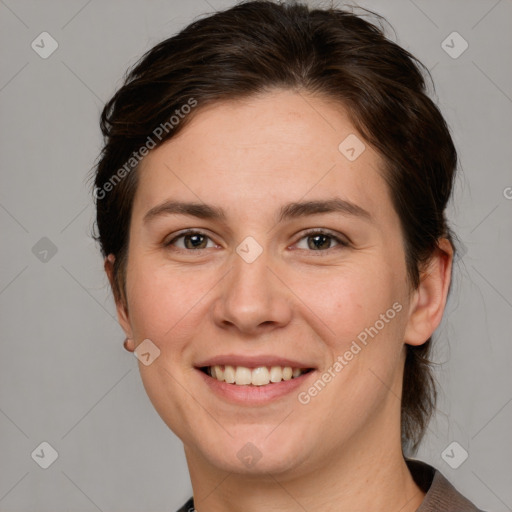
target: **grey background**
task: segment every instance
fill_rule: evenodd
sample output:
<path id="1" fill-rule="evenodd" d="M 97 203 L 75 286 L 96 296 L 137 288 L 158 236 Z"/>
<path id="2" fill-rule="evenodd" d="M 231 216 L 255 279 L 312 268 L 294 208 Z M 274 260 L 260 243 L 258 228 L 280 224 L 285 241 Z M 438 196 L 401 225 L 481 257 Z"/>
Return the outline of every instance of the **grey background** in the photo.
<path id="1" fill-rule="evenodd" d="M 137 370 L 137 360 L 122 348 L 123 334 L 118 324 L 98 248 L 90 237 L 94 213 L 87 175 L 97 156 L 101 142 L 98 122 L 100 108 L 120 84 L 124 70 L 148 49 L 198 16 L 236 3 L 211 0 L 175 1 L 0 0 L 0 91 L 1 169 L 0 208 L 1 245 L 0 298 L 1 343 L 0 372 L 0 511 L 174 511 L 192 494 L 181 443 L 160 419 L 147 398 Z M 437 466 L 465 495 L 487 511 L 512 511 L 512 445 L 510 438 L 512 422 L 511 333 L 512 323 L 512 200 L 511 145 L 512 123 L 512 2 L 508 0 L 450 1 L 396 0 L 359 2 L 385 16 L 397 31 L 397 41 L 417 56 L 432 70 L 439 104 L 452 129 L 461 159 L 461 172 L 457 182 L 455 207 L 449 211 L 452 225 L 462 241 L 452 293 L 436 343 L 437 374 L 441 392 L 439 412 L 417 457 Z M 48 31 L 60 46 L 48 59 L 42 59 L 30 46 L 42 31 Z M 58 452 L 58 459 L 47 469 L 42 469 L 30 455 L 45 440 Z M 453 60 L 440 45 L 455 30 L 470 44 L 461 56 Z M 452 469 L 440 455 L 455 440 L 470 456 L 458 469 Z M 58 251 L 53 255 L 49 244 L 47 237 Z"/>

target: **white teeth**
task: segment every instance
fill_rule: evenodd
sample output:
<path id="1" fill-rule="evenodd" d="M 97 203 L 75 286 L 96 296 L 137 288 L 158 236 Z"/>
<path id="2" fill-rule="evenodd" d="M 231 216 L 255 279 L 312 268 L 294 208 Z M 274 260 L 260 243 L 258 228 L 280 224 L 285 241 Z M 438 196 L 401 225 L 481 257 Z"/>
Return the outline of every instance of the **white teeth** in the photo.
<path id="1" fill-rule="evenodd" d="M 224 380 L 224 372 L 221 367 L 217 365 L 217 366 L 212 367 L 213 373 L 212 377 L 213 376 L 218 380 Z"/>
<path id="2" fill-rule="evenodd" d="M 235 376 L 235 383 L 238 385 L 246 385 L 251 384 L 252 377 L 250 369 L 245 367 L 238 366 L 236 369 Z"/>
<path id="3" fill-rule="evenodd" d="M 274 383 L 279 382 L 282 380 L 282 368 L 278 366 L 272 366 L 270 370 L 270 381 Z"/>
<path id="4" fill-rule="evenodd" d="M 235 370 L 234 366 L 226 365 L 224 369 L 224 381 L 227 383 L 235 383 Z"/>
<path id="5" fill-rule="evenodd" d="M 208 368 L 208 374 L 212 377 L 219 381 L 239 385 L 248 385 L 261 386 L 288 380 L 298 377 L 303 374 L 305 370 L 298 368 L 274 366 L 269 368 L 264 366 L 251 369 L 246 367 L 226 365 L 226 366 L 215 365 L 215 366 Z"/>
<path id="6" fill-rule="evenodd" d="M 251 383 L 257 386 L 266 385 L 270 382 L 268 369 L 265 367 L 259 367 L 252 370 L 252 379 Z"/>

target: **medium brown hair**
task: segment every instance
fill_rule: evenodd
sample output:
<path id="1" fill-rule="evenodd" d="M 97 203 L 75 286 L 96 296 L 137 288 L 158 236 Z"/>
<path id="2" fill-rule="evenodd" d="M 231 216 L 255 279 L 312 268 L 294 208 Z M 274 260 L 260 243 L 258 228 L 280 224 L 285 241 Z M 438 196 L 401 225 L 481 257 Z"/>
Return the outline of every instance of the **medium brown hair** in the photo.
<path id="1" fill-rule="evenodd" d="M 221 100 L 238 99 L 278 88 L 312 93 L 334 100 L 346 108 L 352 122 L 362 137 L 380 153 L 385 163 L 383 175 L 387 182 L 394 207 L 400 217 L 409 279 L 413 288 L 418 286 L 422 267 L 436 250 L 440 237 L 452 241 L 445 217 L 445 209 L 451 193 L 457 157 L 449 130 L 439 110 L 428 96 L 424 76 L 430 74 L 416 58 L 386 37 L 382 28 L 347 10 L 333 9 L 313 9 L 301 4 L 277 4 L 267 1 L 245 2 L 192 23 L 176 35 L 160 43 L 145 54 L 126 76 L 124 84 L 105 106 L 101 116 L 101 127 L 105 142 L 94 176 L 98 239 L 103 255 L 115 255 L 113 291 L 116 299 L 125 302 L 125 272 L 132 204 L 137 186 L 137 156 L 150 137 L 157 146 L 174 136 L 206 105 Z M 415 450 L 424 434 L 435 405 L 436 393 L 429 361 L 430 339 L 420 346 L 407 346 L 401 409 L 402 441 L 404 448 Z M 169 122 L 192 99 L 198 106 L 159 138 L 154 136 L 155 128 Z M 381 24 L 383 20 L 379 15 L 366 11 Z"/>

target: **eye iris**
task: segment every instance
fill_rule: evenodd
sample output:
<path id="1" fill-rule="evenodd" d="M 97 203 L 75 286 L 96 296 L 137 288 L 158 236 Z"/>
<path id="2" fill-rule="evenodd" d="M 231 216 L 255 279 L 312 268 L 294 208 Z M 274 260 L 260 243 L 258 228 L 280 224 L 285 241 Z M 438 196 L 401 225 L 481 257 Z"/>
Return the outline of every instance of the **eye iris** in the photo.
<path id="1" fill-rule="evenodd" d="M 308 247 L 311 249 L 318 249 L 327 248 L 328 250 L 330 243 L 330 235 L 318 234 L 317 235 L 311 236 L 308 237 Z M 310 242 L 311 240 L 315 240 L 311 243 Z"/>
<path id="2" fill-rule="evenodd" d="M 184 236 L 184 244 L 187 249 L 204 248 L 206 247 L 201 247 L 201 243 L 205 242 L 206 238 L 204 235 L 198 234 L 193 234 L 189 235 Z"/>

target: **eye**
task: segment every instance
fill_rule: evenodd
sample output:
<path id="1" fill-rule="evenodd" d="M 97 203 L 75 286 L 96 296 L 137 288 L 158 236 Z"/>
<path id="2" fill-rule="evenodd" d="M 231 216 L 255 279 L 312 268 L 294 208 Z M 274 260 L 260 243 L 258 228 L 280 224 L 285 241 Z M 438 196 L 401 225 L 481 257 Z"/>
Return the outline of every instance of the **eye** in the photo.
<path id="1" fill-rule="evenodd" d="M 302 250 L 321 252 L 325 252 L 338 246 L 339 248 L 348 246 L 349 244 L 346 240 L 334 234 L 324 230 L 317 229 L 306 232 L 295 245 Z M 200 231 L 188 230 L 179 234 L 167 242 L 163 242 L 165 247 L 173 246 L 179 250 L 190 251 L 197 251 L 205 249 L 217 247 L 208 235 Z"/>
<path id="2" fill-rule="evenodd" d="M 164 243 L 164 247 L 174 246 L 182 250 L 198 250 L 210 248 L 216 246 L 213 242 L 208 235 L 199 231 L 187 230 L 189 231 L 183 232 L 169 241 Z M 212 245 L 208 246 L 208 241 L 210 241 Z"/>
<path id="3" fill-rule="evenodd" d="M 299 241 L 296 245 L 299 249 L 319 252 L 324 252 L 337 246 L 345 247 L 349 245 L 347 241 L 331 233 L 324 230 L 311 230 L 306 233 Z M 333 241 L 337 244 L 334 247 L 331 245 Z M 302 243 L 302 247 L 300 246 L 303 239 L 307 242 Z"/>

